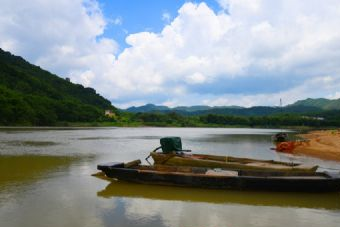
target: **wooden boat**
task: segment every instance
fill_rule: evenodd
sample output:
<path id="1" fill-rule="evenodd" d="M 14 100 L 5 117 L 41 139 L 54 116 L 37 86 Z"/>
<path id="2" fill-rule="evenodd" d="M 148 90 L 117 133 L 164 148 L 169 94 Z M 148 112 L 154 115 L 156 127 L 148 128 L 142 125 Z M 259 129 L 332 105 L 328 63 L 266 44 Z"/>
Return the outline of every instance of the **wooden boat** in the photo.
<path id="1" fill-rule="evenodd" d="M 305 164 L 283 162 L 271 160 L 263 160 L 244 158 L 239 158 L 228 156 L 207 155 L 203 154 L 193 154 L 175 153 L 171 153 L 151 152 L 150 155 L 153 159 L 155 164 L 167 165 L 172 166 L 181 166 L 204 167 L 215 168 L 236 169 L 264 171 L 291 172 L 315 172 L 319 166 L 303 165 Z"/>
<path id="2" fill-rule="evenodd" d="M 315 172 L 313 173 L 290 172 L 260 171 L 234 170 L 217 169 L 197 167 L 181 167 L 156 165 L 152 166 L 140 165 L 140 159 L 129 163 L 120 163 L 116 162 L 98 165 L 97 168 L 105 173 L 106 176 L 120 180 L 148 184 L 183 186 L 223 189 L 252 190 L 277 191 L 304 191 L 309 192 L 340 191 L 340 174 L 321 173 Z"/>

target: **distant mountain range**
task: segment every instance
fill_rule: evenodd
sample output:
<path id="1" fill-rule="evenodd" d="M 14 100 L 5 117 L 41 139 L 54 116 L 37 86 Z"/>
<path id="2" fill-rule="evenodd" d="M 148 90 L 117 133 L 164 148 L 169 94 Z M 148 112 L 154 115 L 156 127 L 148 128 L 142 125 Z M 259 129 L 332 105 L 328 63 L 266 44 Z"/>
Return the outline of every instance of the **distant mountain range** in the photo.
<path id="1" fill-rule="evenodd" d="M 309 98 L 307 99 L 298 101 L 293 104 L 285 106 L 281 108 L 276 106 L 261 106 L 247 107 L 249 108 L 238 106 L 213 106 L 213 107 L 201 105 L 197 106 L 181 106 L 172 108 L 165 106 L 160 106 L 152 104 L 147 104 L 143 106 L 136 107 L 134 106 L 128 108 L 122 111 L 134 113 L 142 113 L 159 112 L 164 113 L 175 112 L 184 115 L 195 115 L 214 114 L 229 115 L 252 116 L 261 116 L 277 114 L 282 113 L 295 113 L 299 114 L 310 113 L 318 113 L 329 110 L 340 110 L 340 99 L 332 100 L 327 99 L 323 98 L 313 99 Z"/>
<path id="2" fill-rule="evenodd" d="M 156 105 L 152 104 L 148 104 L 141 106 L 137 107 L 133 106 L 128 108 L 123 111 L 125 111 L 133 113 L 144 112 L 170 112 L 174 111 L 179 112 L 185 112 L 192 113 L 200 111 L 205 111 L 215 109 L 226 109 L 224 108 L 233 109 L 242 109 L 245 107 L 235 106 L 216 106 L 212 107 L 203 105 L 191 106 L 180 106 L 172 108 L 165 106 Z"/>

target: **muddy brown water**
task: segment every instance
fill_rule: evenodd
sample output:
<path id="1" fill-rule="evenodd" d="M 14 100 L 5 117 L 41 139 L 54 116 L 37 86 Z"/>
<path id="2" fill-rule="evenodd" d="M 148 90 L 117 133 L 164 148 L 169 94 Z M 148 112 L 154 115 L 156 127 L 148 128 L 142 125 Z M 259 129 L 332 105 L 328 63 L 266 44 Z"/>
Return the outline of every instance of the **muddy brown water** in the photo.
<path id="1" fill-rule="evenodd" d="M 340 193 L 298 193 L 235 191 L 133 184 L 111 180 L 111 181 L 91 176 L 95 172 L 97 163 L 113 161 L 130 161 L 134 159 L 144 159 L 150 151 L 159 145 L 159 138 L 166 136 L 182 136 L 183 147 L 198 153 L 205 153 L 308 163 L 322 166 L 321 170 L 335 171 L 340 168 L 339 163 L 302 156 L 296 157 L 277 153 L 271 149 L 271 135 L 279 131 L 266 129 L 160 128 L 67 128 L 2 128 L 0 132 L 0 227 L 30 226 L 34 227 L 45 226 L 56 227 L 67 226 L 80 227 L 93 226 L 163 226 L 184 227 L 203 226 L 207 227 L 230 226 L 242 227 L 247 226 L 338 226 L 340 222 Z"/>

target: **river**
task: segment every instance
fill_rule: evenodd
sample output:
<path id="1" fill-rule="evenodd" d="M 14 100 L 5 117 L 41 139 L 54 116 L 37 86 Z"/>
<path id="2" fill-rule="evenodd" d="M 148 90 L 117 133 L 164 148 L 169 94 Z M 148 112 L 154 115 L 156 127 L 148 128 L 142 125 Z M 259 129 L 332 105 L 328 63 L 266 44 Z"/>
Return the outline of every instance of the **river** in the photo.
<path id="1" fill-rule="evenodd" d="M 103 162 L 116 161 L 130 161 L 136 159 L 144 160 L 150 151 L 159 146 L 159 139 L 164 136 L 178 136 L 182 138 L 183 148 L 192 150 L 196 153 L 206 153 L 265 159 L 302 162 L 321 166 L 320 170 L 329 170 L 340 169 L 339 163 L 301 156 L 297 157 L 277 153 L 272 150 L 271 135 L 279 131 L 274 129 L 249 129 L 183 128 L 1 128 L 0 133 L 0 227 L 37 227 L 44 226 L 55 227 L 118 226 L 122 227 L 127 226 L 149 227 L 154 226 L 181 227 L 199 227 L 300 226 L 317 227 L 322 226 L 333 227 L 340 225 L 340 193 L 294 193 L 237 191 L 142 185 L 115 181 L 108 181 L 91 176 L 96 171 L 96 165 Z"/>

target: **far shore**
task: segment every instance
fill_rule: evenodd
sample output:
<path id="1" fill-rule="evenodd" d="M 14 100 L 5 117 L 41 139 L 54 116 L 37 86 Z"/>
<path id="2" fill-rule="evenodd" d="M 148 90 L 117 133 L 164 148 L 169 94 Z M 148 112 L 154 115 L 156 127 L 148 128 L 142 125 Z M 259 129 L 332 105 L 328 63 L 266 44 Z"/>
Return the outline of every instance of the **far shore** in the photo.
<path id="1" fill-rule="evenodd" d="M 301 154 L 327 160 L 340 161 L 340 129 L 335 130 L 324 130 L 312 131 L 308 133 L 297 135 L 301 137 L 309 142 L 302 143 L 302 144 L 295 147 L 293 153 L 296 154 Z"/>
<path id="2" fill-rule="evenodd" d="M 154 123 L 150 123 L 144 124 L 140 122 L 60 122 L 55 125 L 40 126 L 34 125 L 14 125 L 12 126 L 0 125 L 0 129 L 14 129 L 19 128 L 25 129 L 36 128 L 47 129 L 52 128 L 50 129 L 75 128 L 106 128 L 115 127 L 130 128 L 134 127 L 141 128 L 146 127 L 144 128 L 152 127 L 167 128 L 165 127 L 172 128 L 244 128 L 267 129 L 282 129 L 300 131 L 304 131 L 317 130 L 318 128 L 307 126 L 279 126 L 281 127 L 273 126 L 269 126 L 257 125 L 253 126 L 247 125 L 232 125 L 210 124 L 203 124 L 203 123 L 191 125 L 168 124 L 163 122 Z"/>

